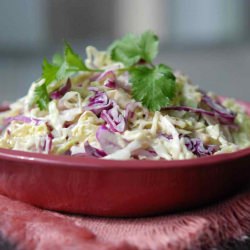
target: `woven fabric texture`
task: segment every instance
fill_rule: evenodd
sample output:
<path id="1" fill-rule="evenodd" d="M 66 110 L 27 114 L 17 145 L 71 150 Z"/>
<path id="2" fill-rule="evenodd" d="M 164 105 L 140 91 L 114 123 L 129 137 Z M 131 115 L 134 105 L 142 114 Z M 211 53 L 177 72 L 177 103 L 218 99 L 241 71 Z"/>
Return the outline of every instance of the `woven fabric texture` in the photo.
<path id="1" fill-rule="evenodd" d="M 206 208 L 176 214 L 134 219 L 116 219 L 69 215 L 43 210 L 18 201 L 15 201 L 0 195 L 0 245 L 1 249 L 18 249 L 23 250 L 36 249 L 40 250 L 55 249 L 85 249 L 90 250 L 94 249 L 125 250 L 160 250 L 167 249 L 171 250 L 228 249 L 250 249 L 250 189 L 234 196 L 217 204 L 212 205 Z"/>

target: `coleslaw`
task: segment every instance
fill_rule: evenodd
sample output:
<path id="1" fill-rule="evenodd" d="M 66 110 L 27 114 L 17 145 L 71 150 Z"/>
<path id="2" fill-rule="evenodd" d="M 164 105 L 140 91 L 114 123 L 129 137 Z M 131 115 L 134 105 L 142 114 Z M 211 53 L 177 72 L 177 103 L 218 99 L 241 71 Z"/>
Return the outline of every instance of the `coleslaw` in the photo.
<path id="1" fill-rule="evenodd" d="M 99 51 L 90 45 L 86 50 L 87 57 L 84 64 L 89 71 L 78 70 L 60 80 L 54 80 L 45 88 L 49 94 L 47 108 L 41 110 L 35 101 L 37 86 L 44 86 L 46 79 L 42 77 L 38 80 L 32 83 L 27 95 L 11 104 L 8 109 L 0 112 L 0 148 L 27 151 L 46 154 L 67 155 L 78 157 L 94 157 L 104 159 L 126 160 L 130 159 L 173 160 L 189 159 L 206 156 L 233 152 L 250 146 L 250 119 L 243 108 L 232 99 L 222 99 L 209 92 L 204 92 L 191 82 L 187 76 L 178 71 L 173 71 L 175 88 L 174 96 L 169 104 L 156 110 L 151 110 L 140 101 L 134 99 L 132 92 L 131 74 L 127 69 L 123 62 L 114 61 L 109 51 Z M 143 59 L 134 64 L 148 64 Z"/>

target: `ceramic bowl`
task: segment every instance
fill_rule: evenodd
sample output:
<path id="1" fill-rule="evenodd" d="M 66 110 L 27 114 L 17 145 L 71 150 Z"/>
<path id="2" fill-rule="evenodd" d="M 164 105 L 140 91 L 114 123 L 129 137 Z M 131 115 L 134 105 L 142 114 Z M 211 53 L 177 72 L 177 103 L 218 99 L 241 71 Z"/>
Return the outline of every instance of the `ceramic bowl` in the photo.
<path id="1" fill-rule="evenodd" d="M 217 201 L 242 188 L 250 183 L 250 147 L 236 152 L 188 160 L 159 161 L 143 160 L 135 160 L 123 161 L 63 156 L 45 155 L 4 149 L 0 149 L 0 193 L 9 197 L 43 208 L 52 210 L 90 215 L 117 217 L 143 216 L 183 210 L 197 207 Z M 245 102 L 238 102 L 245 107 L 250 111 L 250 104 Z"/>

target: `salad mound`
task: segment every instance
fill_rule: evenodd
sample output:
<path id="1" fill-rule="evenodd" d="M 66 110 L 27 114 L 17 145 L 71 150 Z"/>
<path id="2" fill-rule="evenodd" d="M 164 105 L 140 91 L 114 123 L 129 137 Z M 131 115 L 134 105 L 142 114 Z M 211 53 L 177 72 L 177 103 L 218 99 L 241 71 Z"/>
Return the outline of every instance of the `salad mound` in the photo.
<path id="1" fill-rule="evenodd" d="M 164 64 L 152 64 L 158 52 L 158 38 L 152 31 L 147 31 L 140 36 L 128 35 L 121 39 L 116 41 L 105 51 L 99 51 L 91 46 L 86 48 L 87 57 L 85 61 L 66 43 L 63 54 L 56 54 L 51 63 L 45 59 L 42 66 L 42 76 L 32 84 L 26 96 L 9 105 L 0 111 L 0 147 L 3 148 L 49 154 L 77 156 L 119 160 L 136 159 L 168 160 L 187 159 L 232 152 L 250 146 L 250 119 L 243 108 L 232 99 L 222 99 L 202 90 L 197 86 L 192 84 L 188 77 Z"/>

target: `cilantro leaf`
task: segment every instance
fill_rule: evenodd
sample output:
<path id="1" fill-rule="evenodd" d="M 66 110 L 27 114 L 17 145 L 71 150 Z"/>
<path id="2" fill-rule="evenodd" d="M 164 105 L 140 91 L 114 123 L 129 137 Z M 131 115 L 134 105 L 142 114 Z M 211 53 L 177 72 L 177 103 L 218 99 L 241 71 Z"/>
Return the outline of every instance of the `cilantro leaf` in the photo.
<path id="1" fill-rule="evenodd" d="M 56 76 L 59 69 L 59 66 L 54 64 L 50 64 L 47 60 L 48 59 L 44 59 L 42 67 L 42 78 L 46 79 L 45 80 L 45 84 L 48 85 L 56 79 Z"/>
<path id="2" fill-rule="evenodd" d="M 65 43 L 64 54 L 64 60 L 59 69 L 56 76 L 56 79 L 59 80 L 65 79 L 80 71 L 90 71 L 86 66 L 80 56 L 74 52 L 70 45 L 67 43 Z"/>
<path id="3" fill-rule="evenodd" d="M 64 55 L 56 54 L 53 56 L 52 63 L 49 63 L 45 58 L 42 67 L 42 78 L 45 79 L 45 83 L 41 85 L 36 87 L 35 92 L 35 96 L 34 100 L 41 110 L 46 108 L 50 100 L 47 86 L 51 84 L 52 82 L 56 81 L 60 81 L 69 77 L 81 71 L 91 71 L 91 69 L 88 69 L 79 55 L 75 53 L 69 44 L 65 43 L 64 51 Z"/>
<path id="4" fill-rule="evenodd" d="M 135 67 L 130 70 L 132 86 L 132 94 L 134 99 L 138 101 L 142 102 L 143 106 L 147 107 L 151 111 L 161 110 L 161 108 L 169 105 L 175 94 L 175 77 L 172 72 L 170 68 L 162 64 L 160 64 L 153 68 L 150 68 L 146 66 L 139 66 Z"/>
<path id="5" fill-rule="evenodd" d="M 146 31 L 148 32 L 144 32 L 141 36 L 140 42 L 140 46 L 142 49 L 142 56 L 141 58 L 145 60 L 147 62 L 152 62 L 157 55 L 158 53 L 159 40 L 157 36 L 151 31 Z"/>
<path id="6" fill-rule="evenodd" d="M 55 55 L 54 53 L 52 60 L 52 64 L 57 66 L 61 66 L 64 60 L 63 55 L 62 55 L 58 53 L 56 53 Z"/>
<path id="7" fill-rule="evenodd" d="M 151 63 L 152 61 L 156 56 L 158 52 L 158 45 L 159 43 L 158 38 L 153 32 L 149 31 L 148 31 L 139 36 L 139 37 L 132 34 L 130 34 L 124 37 L 120 40 L 115 41 L 109 48 L 111 55 L 112 60 L 116 61 L 121 62 L 126 66 L 128 67 L 133 65 L 142 60 L 146 61 L 147 63 Z"/>
<path id="8" fill-rule="evenodd" d="M 56 79 L 57 73 L 60 67 L 58 67 L 60 66 L 55 64 L 51 64 L 46 60 L 48 59 L 44 59 L 42 67 L 42 78 L 46 79 L 45 80 L 45 82 L 41 85 L 36 86 L 34 93 L 34 103 L 36 103 L 40 110 L 45 110 L 50 100 L 49 95 L 47 90 L 47 86 L 51 83 Z"/>
<path id="9" fill-rule="evenodd" d="M 36 87 L 35 90 L 35 94 L 34 101 L 38 106 L 40 110 L 45 110 L 47 107 L 50 100 L 49 95 L 47 91 L 47 87 L 45 83 L 44 83 L 41 85 Z"/>
<path id="10" fill-rule="evenodd" d="M 77 54 L 76 54 L 68 43 L 65 43 L 64 53 L 65 61 L 66 62 L 68 67 L 71 68 L 72 71 L 90 71 L 84 63 L 81 57 Z"/>
<path id="11" fill-rule="evenodd" d="M 119 41 L 115 41 L 113 45 L 111 45 L 111 56 L 112 60 L 116 61 L 121 62 L 126 66 L 130 66 L 133 65 L 139 61 L 141 57 L 141 51 L 139 45 L 139 38 L 132 34 L 129 34 Z"/>
<path id="12" fill-rule="evenodd" d="M 64 54 L 63 56 L 59 54 L 56 54 L 53 56 L 52 63 L 49 63 L 45 58 L 42 67 L 42 76 L 45 80 L 45 84 L 48 85 L 54 81 L 57 81 L 68 78 L 70 76 L 80 71 L 90 71 L 90 69 L 88 69 L 79 55 L 75 53 L 71 47 L 68 43 L 65 43 Z"/>

